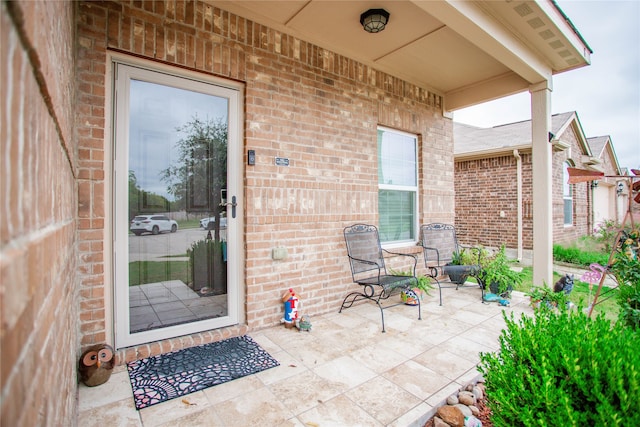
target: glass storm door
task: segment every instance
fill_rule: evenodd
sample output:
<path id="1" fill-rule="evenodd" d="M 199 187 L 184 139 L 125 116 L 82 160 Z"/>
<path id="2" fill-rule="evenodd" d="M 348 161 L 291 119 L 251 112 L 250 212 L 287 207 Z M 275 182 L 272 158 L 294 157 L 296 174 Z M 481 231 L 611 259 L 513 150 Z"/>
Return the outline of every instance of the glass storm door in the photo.
<path id="1" fill-rule="evenodd" d="M 239 229 L 239 175 L 228 167 L 232 159 L 237 162 L 239 107 L 239 90 L 232 88 L 115 62 L 115 122 L 114 201 L 115 221 L 114 240 L 116 319 L 116 343 L 118 348 L 231 325 L 238 323 L 239 297 L 237 258 L 241 247 L 237 233 Z"/>

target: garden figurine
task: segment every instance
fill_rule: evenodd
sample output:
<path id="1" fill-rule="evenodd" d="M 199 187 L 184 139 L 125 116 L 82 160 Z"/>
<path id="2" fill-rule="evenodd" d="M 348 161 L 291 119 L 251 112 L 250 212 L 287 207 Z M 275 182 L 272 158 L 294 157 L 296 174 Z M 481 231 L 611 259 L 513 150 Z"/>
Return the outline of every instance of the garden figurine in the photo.
<path id="1" fill-rule="evenodd" d="M 284 304 L 284 316 L 283 321 L 286 328 L 292 328 L 295 324 L 298 317 L 299 299 L 291 287 L 289 290 L 283 295 L 282 300 Z"/>

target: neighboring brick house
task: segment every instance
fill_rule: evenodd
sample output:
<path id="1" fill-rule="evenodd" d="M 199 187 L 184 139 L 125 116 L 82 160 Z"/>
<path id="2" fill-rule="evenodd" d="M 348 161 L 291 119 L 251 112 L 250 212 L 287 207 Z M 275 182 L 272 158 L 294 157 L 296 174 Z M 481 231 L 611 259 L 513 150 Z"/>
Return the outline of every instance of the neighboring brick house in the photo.
<path id="1" fill-rule="evenodd" d="M 531 251 L 533 244 L 532 214 L 536 204 L 532 198 L 530 120 L 485 128 L 481 128 L 454 122 L 456 214 L 455 222 L 463 241 L 495 248 L 504 245 L 508 248 L 518 250 L 518 256 L 522 257 L 525 250 Z M 610 137 L 586 138 L 576 112 L 552 115 L 550 143 L 553 147 L 552 161 L 553 191 L 553 240 L 557 243 L 567 243 L 592 233 L 595 225 L 604 219 L 621 220 L 624 214 L 624 205 L 616 190 L 618 179 L 606 178 L 593 183 L 566 184 L 567 179 L 566 168 L 570 167 L 602 172 L 606 175 L 620 175 L 621 172 Z"/>
<path id="2" fill-rule="evenodd" d="M 452 111 L 519 91 L 529 91 L 540 115 L 534 117 L 534 135 L 546 129 L 552 75 L 589 64 L 590 49 L 554 2 L 382 2 L 392 13 L 390 28 L 379 34 L 364 33 L 358 19 L 367 2 L 272 2 L 154 1 L 29 1 L 1 2 L 0 121 L 0 195 L 2 202 L 0 221 L 1 370 L 0 425 L 75 425 L 78 358 L 82 350 L 97 342 L 114 344 L 119 363 L 208 342 L 277 324 L 282 316 L 281 295 L 291 285 L 301 296 L 305 313 L 333 313 L 352 285 L 342 234 L 343 226 L 359 222 L 377 224 L 395 250 L 418 251 L 416 229 L 421 222 L 454 222 L 454 167 Z M 191 243 L 210 244 L 229 275 L 222 290 L 192 283 L 195 274 L 179 272 L 188 262 Z M 167 221 L 166 216 L 181 223 L 174 232 L 137 236 L 128 227 L 152 225 L 151 221 Z M 151 263 L 161 264 L 161 278 L 152 277 Z M 211 164 L 224 158 L 226 175 Z M 179 290 L 193 305 L 173 299 Z M 139 213 L 159 218 L 135 220 Z"/>

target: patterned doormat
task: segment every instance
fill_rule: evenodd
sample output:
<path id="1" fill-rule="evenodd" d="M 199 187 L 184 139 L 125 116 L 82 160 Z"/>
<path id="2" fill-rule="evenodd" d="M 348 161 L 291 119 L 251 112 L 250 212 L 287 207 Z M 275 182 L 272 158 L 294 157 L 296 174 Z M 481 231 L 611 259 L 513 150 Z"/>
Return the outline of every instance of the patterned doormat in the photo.
<path id="1" fill-rule="evenodd" d="M 280 365 L 277 361 L 265 351 L 249 336 L 241 336 L 151 357 L 128 363 L 127 366 L 132 386 L 135 404 L 138 410 L 203 389 L 265 370 Z"/>

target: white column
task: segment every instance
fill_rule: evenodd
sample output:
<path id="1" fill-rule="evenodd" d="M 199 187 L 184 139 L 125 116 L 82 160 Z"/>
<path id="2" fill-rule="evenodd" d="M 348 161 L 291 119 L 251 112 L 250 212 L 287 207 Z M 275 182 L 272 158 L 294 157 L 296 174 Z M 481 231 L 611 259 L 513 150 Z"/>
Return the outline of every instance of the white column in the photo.
<path id="1" fill-rule="evenodd" d="M 551 127 L 551 81 L 531 86 L 529 90 L 531 95 L 532 137 L 533 211 L 533 285 L 539 286 L 545 283 L 549 286 L 553 287 L 553 257 L 552 253 L 553 239 L 552 194 L 552 147 L 549 141 L 549 134 Z"/>

